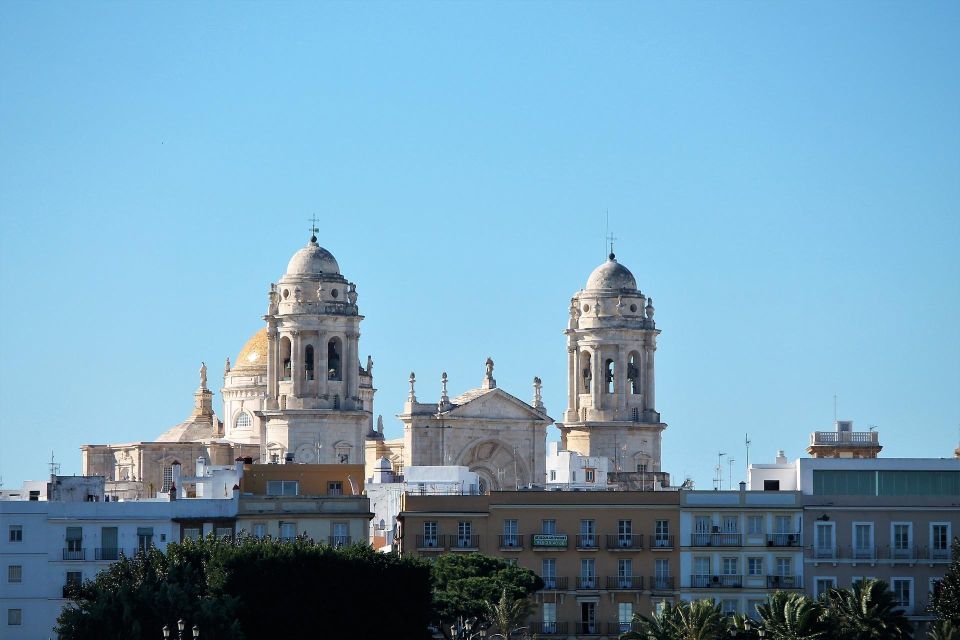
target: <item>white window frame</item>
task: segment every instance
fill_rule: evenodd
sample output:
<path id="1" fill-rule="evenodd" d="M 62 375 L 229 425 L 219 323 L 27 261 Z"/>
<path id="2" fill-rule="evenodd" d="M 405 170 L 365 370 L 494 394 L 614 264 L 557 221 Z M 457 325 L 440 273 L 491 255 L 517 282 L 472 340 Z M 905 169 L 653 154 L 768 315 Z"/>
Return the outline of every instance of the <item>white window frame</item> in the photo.
<path id="1" fill-rule="evenodd" d="M 765 534 L 765 517 L 761 515 L 749 515 L 747 518 L 748 535 L 761 535 Z M 760 524 L 756 528 L 754 524 Z"/>
<path id="2" fill-rule="evenodd" d="M 906 582 L 909 586 L 909 596 L 907 604 L 899 604 L 899 598 L 897 606 L 902 608 L 905 612 L 912 613 L 914 606 L 915 598 L 914 577 L 899 576 L 890 578 L 890 589 L 893 594 L 897 596 L 896 586 L 898 582 Z"/>
<path id="3" fill-rule="evenodd" d="M 817 558 L 823 558 L 822 552 L 827 548 L 830 552 L 829 558 L 835 558 L 837 545 L 836 533 L 836 523 L 832 522 L 816 522 L 814 528 L 814 536 L 813 540 L 815 556 Z M 830 547 L 823 547 L 819 546 L 819 536 L 818 532 L 822 529 L 829 529 L 831 545 Z"/>
<path id="4" fill-rule="evenodd" d="M 773 566 L 774 575 L 781 577 L 792 577 L 794 574 L 794 567 L 793 558 L 789 556 L 775 556 Z M 785 564 L 787 571 L 784 574 L 782 568 Z"/>
<path id="5" fill-rule="evenodd" d="M 737 599 L 725 598 L 721 600 L 721 612 L 726 615 L 729 615 L 737 613 L 739 608 L 739 602 Z"/>
<path id="6" fill-rule="evenodd" d="M 875 526 L 873 521 L 855 521 L 851 523 L 851 548 L 853 551 L 854 559 L 873 559 L 875 555 L 876 544 L 875 539 Z M 857 555 L 857 550 L 861 548 L 857 545 L 857 530 L 858 526 L 867 526 L 869 529 L 869 540 L 868 549 L 871 555 L 865 556 Z"/>
<path id="7" fill-rule="evenodd" d="M 814 594 L 814 598 L 818 598 L 823 592 L 820 588 L 820 581 L 830 581 L 831 585 L 828 589 L 837 588 L 837 580 L 836 576 L 814 576 L 812 584 Z"/>
<path id="8" fill-rule="evenodd" d="M 952 522 L 929 522 L 929 542 L 930 560 L 934 559 L 933 554 L 934 551 L 945 551 L 945 559 L 949 561 L 951 559 L 952 529 Z M 945 549 L 935 549 L 934 540 L 934 528 L 938 526 L 942 526 L 946 527 L 947 536 L 946 537 L 946 545 Z"/>
<path id="9" fill-rule="evenodd" d="M 750 556 L 746 558 L 747 564 L 747 576 L 764 576 L 764 556 Z M 759 570 L 755 572 L 753 566 L 756 562 Z"/>
<path id="10" fill-rule="evenodd" d="M 913 523 L 908 521 L 898 521 L 890 523 L 890 543 L 891 555 L 897 558 L 909 558 L 913 556 L 912 552 L 914 545 Z M 907 545 L 905 549 L 898 547 L 895 533 L 898 526 L 906 526 L 908 534 L 907 537 Z M 905 555 L 897 556 L 896 551 L 903 551 L 907 552 Z"/>

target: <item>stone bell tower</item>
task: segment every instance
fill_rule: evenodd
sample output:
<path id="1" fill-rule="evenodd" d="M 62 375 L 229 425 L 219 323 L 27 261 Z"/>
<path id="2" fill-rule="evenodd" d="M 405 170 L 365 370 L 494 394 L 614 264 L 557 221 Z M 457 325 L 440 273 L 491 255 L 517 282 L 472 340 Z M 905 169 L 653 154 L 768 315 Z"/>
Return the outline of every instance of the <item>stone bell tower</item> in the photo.
<path id="1" fill-rule="evenodd" d="M 283 462 L 292 456 L 294 462 L 315 463 L 363 463 L 364 437 L 372 430 L 373 389 L 372 384 L 372 361 L 368 356 L 366 369 L 360 365 L 358 351 L 361 316 L 358 311 L 356 286 L 341 275 L 338 263 L 330 252 L 319 246 L 315 234 L 306 246 L 295 253 L 289 262 L 286 273 L 270 288 L 268 310 L 265 316 L 267 340 L 267 381 L 265 408 L 257 413 L 260 431 L 261 460 Z"/>
<path id="2" fill-rule="evenodd" d="M 660 332 L 655 326 L 653 301 L 640 291 L 632 274 L 611 252 L 608 259 L 591 273 L 585 287 L 574 295 L 571 301 L 569 325 L 566 331 L 568 354 L 568 402 L 560 428 L 563 448 L 589 456 L 605 456 L 611 460 L 611 472 L 659 472 L 661 468 L 661 433 L 666 427 L 655 407 L 655 354 L 657 337 Z"/>

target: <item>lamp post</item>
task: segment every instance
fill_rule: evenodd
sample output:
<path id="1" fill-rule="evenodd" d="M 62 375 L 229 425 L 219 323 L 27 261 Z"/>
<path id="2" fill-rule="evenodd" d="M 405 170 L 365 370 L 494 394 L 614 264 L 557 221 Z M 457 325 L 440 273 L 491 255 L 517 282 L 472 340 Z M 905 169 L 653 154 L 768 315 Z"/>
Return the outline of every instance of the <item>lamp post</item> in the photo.
<path id="1" fill-rule="evenodd" d="M 184 640 L 184 632 L 186 629 L 186 623 L 182 618 L 177 621 L 177 640 Z M 200 635 L 200 628 L 198 624 L 195 624 L 190 631 L 193 639 L 199 639 Z M 165 624 L 162 629 L 162 635 L 165 640 L 169 640 L 171 637 L 171 630 L 169 626 Z"/>

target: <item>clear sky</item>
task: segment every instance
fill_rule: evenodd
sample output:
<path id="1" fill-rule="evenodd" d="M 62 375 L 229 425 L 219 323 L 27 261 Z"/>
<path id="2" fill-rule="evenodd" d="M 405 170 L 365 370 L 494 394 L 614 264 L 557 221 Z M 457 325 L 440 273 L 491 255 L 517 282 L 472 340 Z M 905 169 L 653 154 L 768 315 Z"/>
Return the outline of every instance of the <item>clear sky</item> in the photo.
<path id="1" fill-rule="evenodd" d="M 320 240 L 357 285 L 363 321 L 360 355 L 375 357 L 376 407 L 395 437 L 410 370 L 417 372 L 419 399 L 439 397 L 441 370 L 449 372 L 451 393 L 480 385 L 486 356 L 494 357 L 499 386 L 529 402 L 533 376 L 542 376 L 548 413 L 559 420 L 565 403 L 565 328 L 570 297 L 604 258 L 604 212 L 608 209 L 618 256 L 655 302 L 659 329 L 657 401 L 665 423 L 663 469 L 709 489 L 718 450 L 735 457 L 735 481 L 743 477 L 744 434 L 751 434 L 751 461 L 770 461 L 778 448 L 801 456 L 811 431 L 831 428 L 835 393 L 841 418 L 879 427 L 886 457 L 949 456 L 958 442 L 960 407 L 960 2 L 670 2 L 68 3 L 0 2 L 0 429 L 0 473 L 7 488 L 44 475 L 52 449 L 68 474 L 80 472 L 79 444 L 150 440 L 189 414 L 201 359 L 218 388 L 223 365 L 261 325 L 269 285 L 281 275 L 291 254 L 307 242 L 310 215 L 320 216 Z"/>

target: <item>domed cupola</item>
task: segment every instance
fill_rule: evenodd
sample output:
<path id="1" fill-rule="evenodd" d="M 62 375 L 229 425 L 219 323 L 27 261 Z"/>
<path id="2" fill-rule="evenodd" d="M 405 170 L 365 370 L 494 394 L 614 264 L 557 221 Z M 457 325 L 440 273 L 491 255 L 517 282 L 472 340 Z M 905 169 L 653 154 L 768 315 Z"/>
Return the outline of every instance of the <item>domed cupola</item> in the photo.
<path id="1" fill-rule="evenodd" d="M 319 276 L 323 274 L 339 274 L 339 266 L 335 258 L 329 251 L 318 245 L 316 236 L 312 235 L 306 247 L 299 250 L 293 255 L 288 264 L 286 272 L 286 276 Z"/>
<path id="2" fill-rule="evenodd" d="M 631 271 L 617 261 L 614 253 L 610 253 L 607 261 L 593 270 L 586 283 L 585 290 L 610 290 L 619 291 L 623 290 L 636 291 L 638 286 Z"/>

